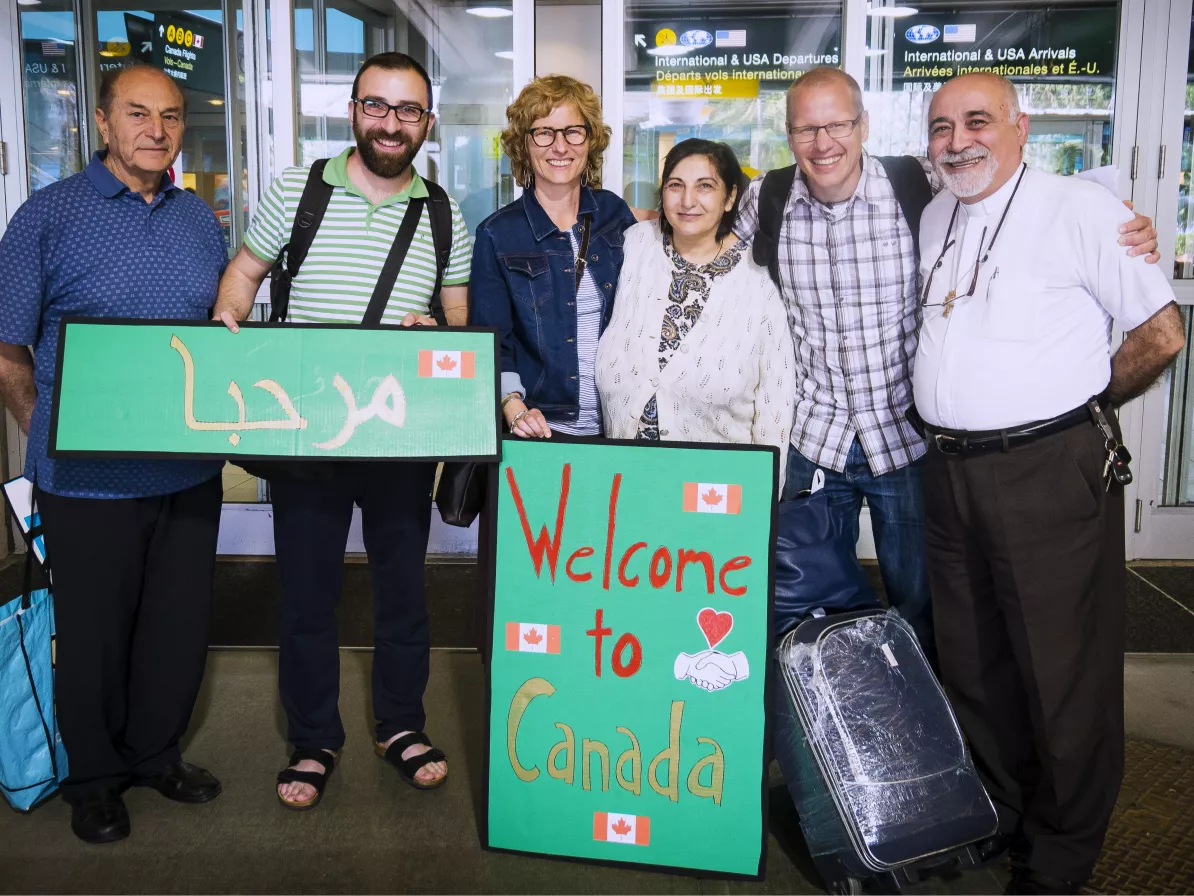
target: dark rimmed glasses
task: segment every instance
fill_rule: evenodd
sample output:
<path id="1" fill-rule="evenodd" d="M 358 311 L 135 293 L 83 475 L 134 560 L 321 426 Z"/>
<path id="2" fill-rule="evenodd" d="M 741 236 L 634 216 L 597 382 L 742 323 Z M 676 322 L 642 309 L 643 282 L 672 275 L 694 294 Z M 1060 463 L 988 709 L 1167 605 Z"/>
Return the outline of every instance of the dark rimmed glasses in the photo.
<path id="1" fill-rule="evenodd" d="M 842 139 L 851 135 L 861 118 L 861 114 L 853 120 L 834 122 L 819 126 L 788 126 L 787 130 L 797 144 L 806 144 L 815 142 L 819 131 L 824 130 L 831 139 Z"/>
<path id="2" fill-rule="evenodd" d="M 416 124 L 431 111 L 410 103 L 392 105 L 380 100 L 371 98 L 362 99 L 354 97 L 351 102 L 358 103 L 364 116 L 375 119 L 385 119 L 392 110 L 398 122 Z"/>
<path id="3" fill-rule="evenodd" d="M 556 143 L 556 134 L 563 134 L 566 144 L 577 146 L 582 145 L 589 139 L 590 129 L 588 125 L 574 125 L 563 128 L 556 128 L 542 127 L 530 129 L 527 133 L 535 144 L 543 149 L 549 147 Z"/>

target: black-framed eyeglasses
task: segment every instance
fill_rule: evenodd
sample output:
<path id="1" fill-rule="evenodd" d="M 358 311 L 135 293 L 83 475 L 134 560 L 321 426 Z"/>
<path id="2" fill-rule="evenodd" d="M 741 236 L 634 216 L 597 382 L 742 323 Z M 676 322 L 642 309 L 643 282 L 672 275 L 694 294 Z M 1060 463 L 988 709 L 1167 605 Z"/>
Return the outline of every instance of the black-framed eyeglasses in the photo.
<path id="1" fill-rule="evenodd" d="M 586 124 L 569 126 L 564 128 L 555 128 L 543 127 L 530 129 L 527 133 L 536 145 L 543 148 L 550 147 L 555 143 L 557 134 L 563 134 L 567 144 L 576 146 L 584 144 L 590 137 L 590 127 Z"/>
<path id="2" fill-rule="evenodd" d="M 954 245 L 956 240 L 947 240 L 936 263 L 931 268 L 922 292 L 921 303 L 921 308 L 936 307 L 944 307 L 947 316 L 953 305 L 959 300 L 973 296 L 976 292 L 981 264 L 986 261 L 989 253 L 989 246 L 985 254 L 983 245 L 987 231 L 985 227 L 980 236 L 977 253 L 973 267 L 973 275 L 969 288 L 966 293 L 958 295 L 954 289 L 944 297 L 944 301 L 932 303 L 928 302 L 928 298 L 932 285 L 935 272 L 942 267 L 945 256 Z"/>
<path id="3" fill-rule="evenodd" d="M 383 119 L 392 111 L 399 122 L 408 123 L 417 123 L 431 111 L 410 103 L 392 105 L 380 100 L 370 98 L 364 99 L 353 97 L 352 102 L 359 104 L 364 115 L 370 118 Z"/>
<path id="4" fill-rule="evenodd" d="M 834 122 L 819 126 L 788 126 L 787 130 L 796 143 L 804 144 L 816 142 L 819 130 L 825 130 L 828 136 L 833 139 L 840 139 L 850 136 L 861 119 L 861 114 L 853 120 Z"/>

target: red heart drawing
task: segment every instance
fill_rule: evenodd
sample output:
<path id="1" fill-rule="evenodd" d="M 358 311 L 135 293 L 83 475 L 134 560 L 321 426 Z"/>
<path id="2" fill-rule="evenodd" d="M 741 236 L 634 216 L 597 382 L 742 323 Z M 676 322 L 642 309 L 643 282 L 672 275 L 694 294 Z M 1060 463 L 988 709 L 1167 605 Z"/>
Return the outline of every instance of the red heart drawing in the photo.
<path id="1" fill-rule="evenodd" d="M 728 636 L 733 626 L 733 616 L 727 612 L 720 613 L 709 607 L 703 609 L 698 613 L 697 620 L 698 624 L 702 631 L 710 648 L 714 647 Z"/>

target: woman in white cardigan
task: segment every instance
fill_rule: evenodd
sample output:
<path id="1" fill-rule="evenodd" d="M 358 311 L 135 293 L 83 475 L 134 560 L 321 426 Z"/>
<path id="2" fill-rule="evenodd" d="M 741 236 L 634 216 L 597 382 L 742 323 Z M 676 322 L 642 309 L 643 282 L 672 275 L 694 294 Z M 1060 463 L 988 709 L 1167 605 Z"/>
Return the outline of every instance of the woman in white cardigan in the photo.
<path id="1" fill-rule="evenodd" d="M 605 434 L 608 438 L 766 444 L 780 448 L 781 488 L 795 404 L 794 350 L 784 305 L 766 270 L 753 261 L 748 245 L 733 234 L 742 174 L 733 150 L 723 144 L 692 138 L 676 145 L 666 157 L 661 182 L 661 219 L 631 226 L 625 233 L 625 258 L 618 281 L 614 314 L 597 348 L 596 379 L 603 411 Z"/>

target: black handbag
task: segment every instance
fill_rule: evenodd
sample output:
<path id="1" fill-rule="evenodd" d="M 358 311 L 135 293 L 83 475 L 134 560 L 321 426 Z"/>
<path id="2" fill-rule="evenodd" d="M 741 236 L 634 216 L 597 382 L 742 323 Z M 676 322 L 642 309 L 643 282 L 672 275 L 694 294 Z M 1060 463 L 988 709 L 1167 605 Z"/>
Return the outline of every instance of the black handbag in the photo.
<path id="1" fill-rule="evenodd" d="M 444 524 L 466 528 L 470 527 L 485 505 L 488 464 L 473 462 L 444 462 L 434 500 Z"/>

